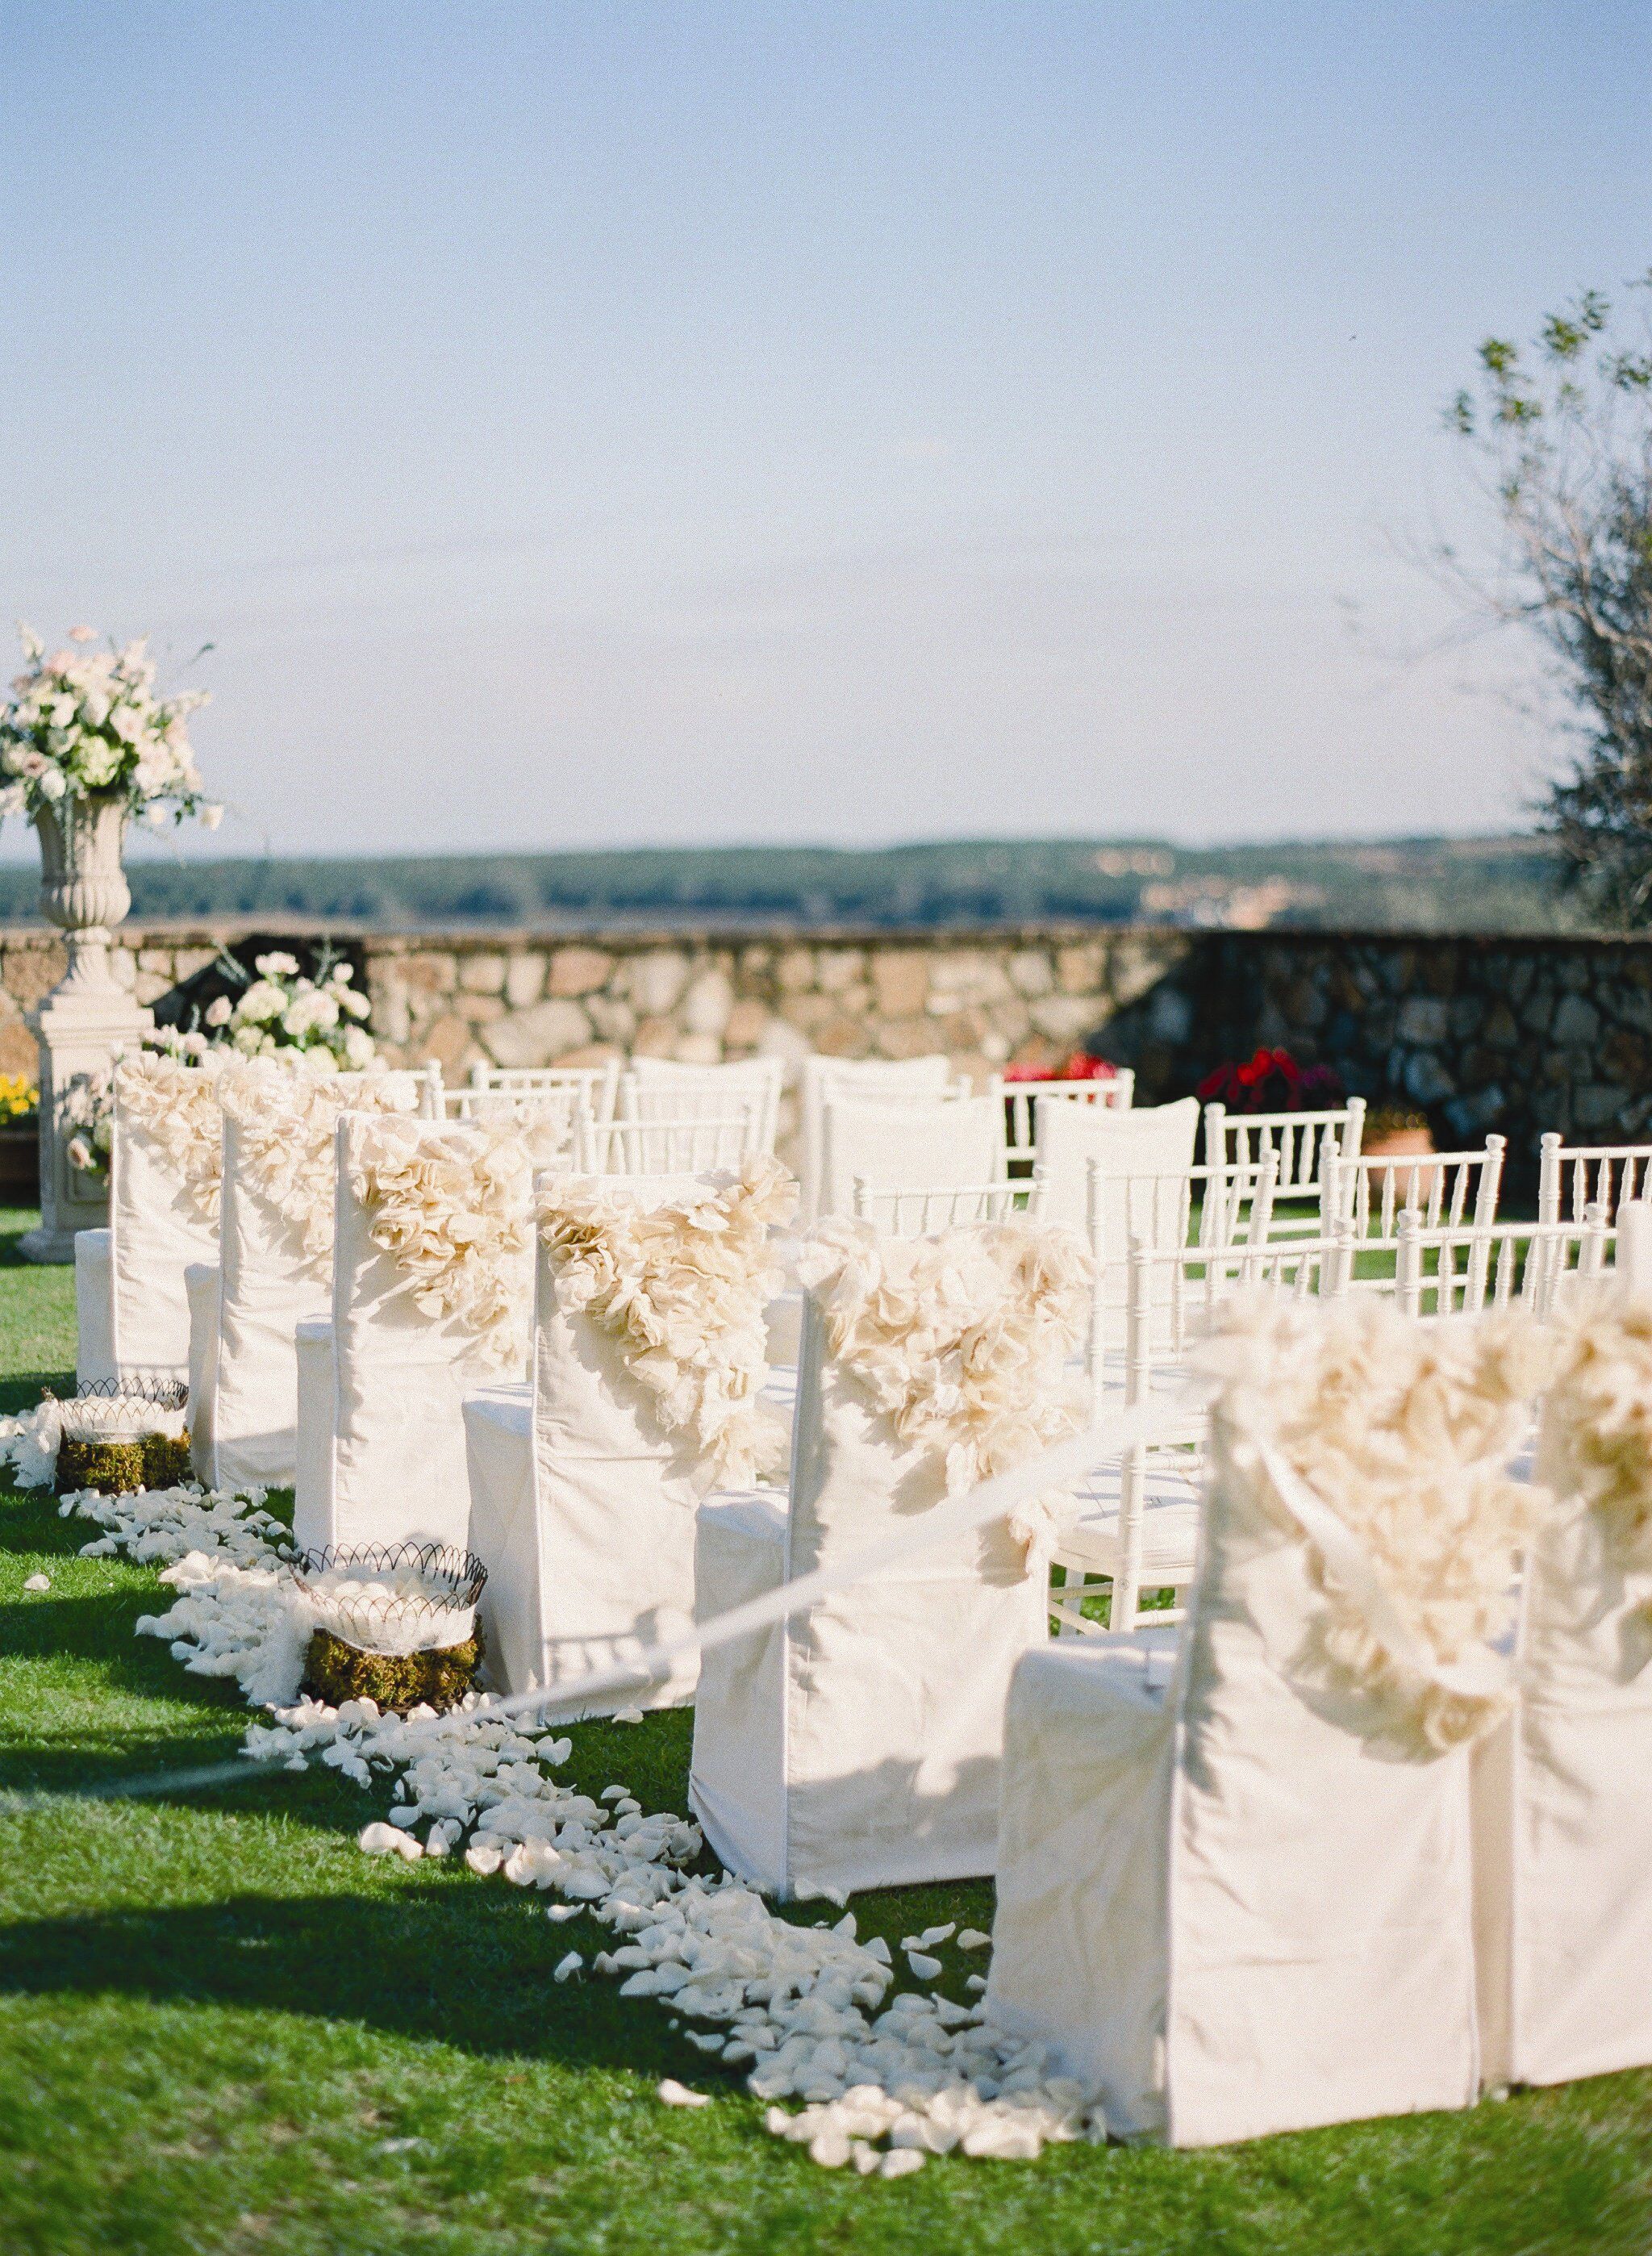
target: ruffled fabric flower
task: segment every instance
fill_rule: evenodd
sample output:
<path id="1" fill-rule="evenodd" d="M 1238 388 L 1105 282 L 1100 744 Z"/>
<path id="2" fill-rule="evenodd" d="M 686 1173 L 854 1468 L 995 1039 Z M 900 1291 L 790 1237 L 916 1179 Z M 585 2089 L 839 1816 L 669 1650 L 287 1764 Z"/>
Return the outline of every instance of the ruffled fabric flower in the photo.
<path id="1" fill-rule="evenodd" d="M 1506 1470 L 1528 1431 L 1531 1405 L 1553 1358 L 1552 1340 L 1520 1311 L 1422 1325 L 1381 1302 L 1311 1307 L 1269 1294 L 1236 1301 L 1192 1363 L 1221 1387 L 1215 1411 L 1240 1442 L 1275 1451 L 1356 1540 L 1393 1604 L 1407 1639 L 1442 1671 L 1472 1670 L 1513 1626 L 1515 1562 L 1540 1506 L 1539 1492 Z M 1325 1603 L 1304 1663 L 1309 1671 L 1374 1703 L 1394 1738 L 1416 1753 L 1435 1753 L 1481 1735 L 1508 1707 L 1507 1689 L 1466 1690 L 1424 1680 L 1406 1653 L 1383 1635 L 1263 1479 L 1257 1485 L 1267 1509 L 1307 1547 L 1312 1583 Z"/>
<path id="2" fill-rule="evenodd" d="M 552 1183 L 541 1194 L 539 1234 L 555 1268 L 559 1307 L 584 1314 L 620 1346 L 629 1369 L 646 1389 L 661 1430 L 690 1442 L 697 1454 L 696 1483 L 703 1489 L 747 1485 L 776 1470 L 784 1430 L 757 1399 L 767 1373 L 765 1308 L 784 1282 L 770 1251 L 770 1231 L 790 1223 L 798 1208 L 798 1185 L 777 1160 L 758 1154 L 737 1174 L 721 1174 L 693 1190 L 650 1208 L 577 1179 Z"/>
<path id="3" fill-rule="evenodd" d="M 418 1308 L 433 1319 L 450 1320 L 470 1336 L 479 1364 L 518 1376 L 525 1370 L 532 1295 L 532 1175 L 560 1155 L 556 1123 L 531 1117 L 459 1124 L 444 1129 L 387 1115 L 358 1154 L 352 1180 L 354 1194 L 369 1213 L 369 1239 L 394 1260 Z"/>
<path id="4" fill-rule="evenodd" d="M 121 1060 L 114 1071 L 116 1103 L 123 1116 L 139 1124 L 177 1171 L 186 1197 L 205 1220 L 217 1222 L 221 1180 L 221 1116 L 218 1068 L 205 1058 L 191 1065 L 168 1055 L 144 1052 Z"/>
<path id="5" fill-rule="evenodd" d="M 292 1051 L 290 1062 L 263 1059 L 228 1066 L 219 1082 L 222 1110 L 236 1124 L 238 1167 L 257 1195 L 272 1207 L 297 1236 L 309 1273 L 324 1282 L 331 1276 L 334 1222 L 334 1136 L 338 1119 L 344 1110 L 412 1115 L 418 1109 L 419 1083 L 411 1073 L 380 1072 L 349 1080 L 307 1070 L 299 1061 L 307 1054 Z"/>
<path id="6" fill-rule="evenodd" d="M 798 1276 L 822 1311 L 830 1352 L 905 1440 L 935 1449 L 944 1459 L 946 1492 L 952 1495 L 1012 1469 L 1080 1429 L 1084 1404 L 1065 1368 L 1086 1335 L 1093 1268 L 1088 1253 L 1066 1230 L 1018 1223 L 960 1227 L 931 1237 L 887 1238 L 864 1222 L 834 1220 L 823 1224 L 798 1259 Z M 1039 1497 L 1019 1509 L 1008 1524 L 1030 1556 L 1050 1548 L 1057 1527 L 1054 1500 Z"/>
<path id="7" fill-rule="evenodd" d="M 1581 1497 L 1601 1526 L 1608 1555 L 1625 1578 L 1634 1609 L 1652 1623 L 1652 1300 L 1610 1286 L 1565 1308 L 1556 1319 L 1560 1343 L 1557 1372 L 1545 1405 L 1539 1472 L 1555 1491 Z"/>

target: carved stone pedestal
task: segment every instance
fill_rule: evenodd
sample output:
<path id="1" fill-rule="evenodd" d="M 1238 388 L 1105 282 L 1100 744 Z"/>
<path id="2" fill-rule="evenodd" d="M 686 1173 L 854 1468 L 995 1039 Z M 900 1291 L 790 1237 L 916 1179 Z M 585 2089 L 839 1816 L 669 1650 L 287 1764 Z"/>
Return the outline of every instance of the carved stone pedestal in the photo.
<path id="1" fill-rule="evenodd" d="M 71 1262 L 77 1232 L 108 1223 L 107 1182 L 69 1166 L 62 1107 L 74 1078 L 107 1068 L 118 1047 L 134 1047 L 154 1019 L 114 976 L 109 960 L 112 928 L 131 906 L 120 861 L 129 813 L 121 799 L 108 796 L 63 802 L 36 815 L 43 862 L 42 906 L 46 914 L 69 939 L 69 968 L 65 980 L 28 1019 L 40 1049 L 40 1226 L 19 1241 L 25 1257 L 36 1263 Z"/>

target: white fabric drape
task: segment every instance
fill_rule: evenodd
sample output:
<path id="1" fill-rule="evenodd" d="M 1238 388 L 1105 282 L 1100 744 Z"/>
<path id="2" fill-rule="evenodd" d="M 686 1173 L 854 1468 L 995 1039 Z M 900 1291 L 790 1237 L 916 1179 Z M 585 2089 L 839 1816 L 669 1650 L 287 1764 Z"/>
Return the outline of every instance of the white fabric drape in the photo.
<path id="1" fill-rule="evenodd" d="M 1142 1223 L 1145 1204 L 1130 1212 L 1124 1178 L 1164 1176 L 1187 1172 L 1192 1165 L 1199 1118 L 1199 1101 L 1190 1098 L 1160 1107 L 1114 1110 L 1091 1104 L 1052 1102 L 1035 1106 L 1035 1169 L 1040 1217 L 1084 1233 L 1087 1226 L 1089 1165 L 1097 1161 L 1103 1174 L 1101 1218 L 1104 1244 L 1109 1258 L 1122 1258 L 1130 1230 L 1146 1228 L 1160 1244 L 1177 1243 L 1181 1212 L 1174 1201 L 1152 1202 L 1152 1222 Z"/>
<path id="2" fill-rule="evenodd" d="M 1015 1661 L 1044 1636 L 1044 1575 L 1003 1526 L 950 1541 L 819 1601 L 802 1616 L 706 1657 L 696 1704 L 691 1801 L 719 1856 L 737 1872 L 785 1894 L 804 1887 L 849 1889 L 989 1873 L 994 1865 L 1005 1692 Z M 874 1408 L 862 1385 L 828 1353 L 817 1297 L 806 1294 L 789 1512 L 758 1499 L 709 1502 L 699 1512 L 696 1605 L 705 1620 L 769 1588 L 852 1555 L 901 1517 L 935 1507 L 947 1495 L 944 1451 L 897 1439 L 890 1414 Z"/>
<path id="3" fill-rule="evenodd" d="M 1326 1609 L 1311 1548 L 1271 1487 L 1263 1456 L 1217 1421 L 1205 1554 L 1173 1672 L 1157 1667 L 1141 1642 L 1060 1643 L 1023 1661 L 1009 1696 L 990 2014 L 1005 2027 L 1044 2036 L 1068 2070 L 1101 2084 L 1110 2127 L 1194 2147 L 1357 2118 L 1470 2104 L 1479 2082 L 1466 1748 L 1426 1757 L 1374 1726 L 1380 1710 L 1297 1671 Z"/>
<path id="4" fill-rule="evenodd" d="M 340 1121 L 333 1299 L 333 1378 L 330 1446 L 301 1436 L 299 1453 L 307 1467 L 304 1492 L 295 1513 L 295 1533 L 304 1545 L 393 1543 L 410 1539 L 467 1544 L 470 1514 L 462 1405 L 465 1394 L 497 1378 L 474 1335 L 456 1315 L 428 1315 L 418 1306 L 397 1258 L 372 1241 L 372 1215 L 355 1193 L 353 1178 L 382 1133 L 431 1141 L 484 1138 L 486 1130 L 347 1115 Z M 306 1414 L 321 1390 L 306 1386 Z M 316 1462 L 321 1446 L 328 1449 L 325 1472 Z M 524 1268 L 531 1278 L 531 1252 L 524 1252 Z"/>

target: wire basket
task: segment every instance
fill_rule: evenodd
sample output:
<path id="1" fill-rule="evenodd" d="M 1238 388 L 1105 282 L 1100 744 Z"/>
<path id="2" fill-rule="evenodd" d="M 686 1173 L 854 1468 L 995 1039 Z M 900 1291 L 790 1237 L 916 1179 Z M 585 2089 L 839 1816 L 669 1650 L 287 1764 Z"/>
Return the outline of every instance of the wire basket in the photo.
<path id="1" fill-rule="evenodd" d="M 107 1494 L 174 1487 L 192 1478 L 186 1425 L 187 1386 L 177 1378 L 132 1375 L 87 1383 L 58 1407 L 58 1449 L 53 1485 L 60 1495 L 89 1490 Z"/>
<path id="2" fill-rule="evenodd" d="M 78 1387 L 75 1396 L 60 1403 L 59 1424 L 61 1434 L 85 1441 L 136 1439 L 151 1433 L 180 1434 L 188 1401 L 187 1385 L 179 1378 L 134 1375 L 87 1382 Z"/>
<path id="3" fill-rule="evenodd" d="M 487 1579 L 486 1565 L 471 1553 L 449 1545 L 404 1543 L 397 1546 L 333 1547 L 300 1553 L 294 1565 L 295 1580 L 307 1597 L 317 1625 L 336 1639 L 365 1653 L 393 1656 L 448 1649 L 465 1644 L 474 1637 L 475 1606 Z"/>

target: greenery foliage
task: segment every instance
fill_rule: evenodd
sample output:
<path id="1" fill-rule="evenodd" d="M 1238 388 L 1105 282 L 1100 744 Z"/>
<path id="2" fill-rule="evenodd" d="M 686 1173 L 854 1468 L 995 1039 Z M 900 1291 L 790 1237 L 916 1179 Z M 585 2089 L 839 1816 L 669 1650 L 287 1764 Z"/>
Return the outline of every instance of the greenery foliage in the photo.
<path id="1" fill-rule="evenodd" d="M 1632 335 L 1612 332 L 1613 307 L 1602 293 L 1585 290 L 1569 310 L 1547 316 L 1529 349 L 1494 336 L 1481 343 L 1479 387 L 1459 393 L 1447 419 L 1476 453 L 1501 535 L 1501 551 L 1489 573 L 1464 568 L 1447 553 L 1460 583 L 1495 617 L 1525 624 L 1543 639 L 1561 687 L 1578 712 L 1582 742 L 1569 772 L 1550 789 L 1545 819 L 1571 871 L 1595 907 L 1614 920 L 1638 925 L 1652 921 L 1652 321 L 1641 320 Z M 1652 288 L 1651 275 L 1633 288 Z"/>

